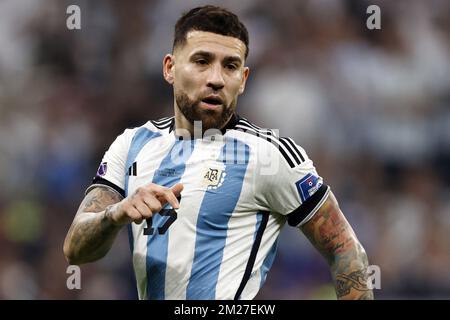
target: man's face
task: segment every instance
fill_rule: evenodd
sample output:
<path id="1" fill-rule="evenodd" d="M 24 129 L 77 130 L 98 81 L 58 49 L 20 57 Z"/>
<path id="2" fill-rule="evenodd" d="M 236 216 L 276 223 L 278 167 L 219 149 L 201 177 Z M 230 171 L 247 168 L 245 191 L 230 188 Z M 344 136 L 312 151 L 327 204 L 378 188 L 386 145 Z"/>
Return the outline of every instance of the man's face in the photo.
<path id="1" fill-rule="evenodd" d="M 236 38 L 203 31 L 190 31 L 187 35 L 186 44 L 176 47 L 173 55 L 166 55 L 164 62 L 164 75 L 167 81 L 173 85 L 176 107 L 190 123 L 197 121 L 202 121 L 204 131 L 213 128 L 221 129 L 230 118 L 236 107 L 238 94 L 243 93 L 249 70 L 244 64 L 246 46 L 242 41 Z"/>

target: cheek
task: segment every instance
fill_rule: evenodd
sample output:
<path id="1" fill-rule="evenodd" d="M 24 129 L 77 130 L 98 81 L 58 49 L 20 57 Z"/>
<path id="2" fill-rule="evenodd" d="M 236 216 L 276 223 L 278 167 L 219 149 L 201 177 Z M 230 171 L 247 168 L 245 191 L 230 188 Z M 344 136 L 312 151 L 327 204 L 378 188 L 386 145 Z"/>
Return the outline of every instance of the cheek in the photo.
<path id="1" fill-rule="evenodd" d="M 241 86 L 243 77 L 241 76 L 235 76 L 230 82 L 230 86 L 229 86 L 232 93 L 237 95 Z"/>
<path id="2" fill-rule="evenodd" d="M 186 91 L 190 91 L 194 90 L 199 87 L 200 82 L 201 82 L 197 74 L 196 76 L 193 71 L 186 68 L 184 69 L 179 71 L 175 73 L 174 82 L 174 86 L 175 86 L 179 89 Z"/>

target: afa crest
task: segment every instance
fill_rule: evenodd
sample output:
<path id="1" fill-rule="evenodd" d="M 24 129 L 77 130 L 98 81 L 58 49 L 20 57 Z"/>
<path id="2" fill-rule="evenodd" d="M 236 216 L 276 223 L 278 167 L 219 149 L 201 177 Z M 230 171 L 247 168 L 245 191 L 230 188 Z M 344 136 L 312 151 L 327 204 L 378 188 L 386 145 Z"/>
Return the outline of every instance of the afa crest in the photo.
<path id="1" fill-rule="evenodd" d="M 225 164 L 219 165 L 213 164 L 215 165 L 207 166 L 207 167 L 204 172 L 203 177 L 203 183 L 207 188 L 208 189 L 216 189 L 218 188 L 222 185 L 226 175 L 225 168 Z"/>

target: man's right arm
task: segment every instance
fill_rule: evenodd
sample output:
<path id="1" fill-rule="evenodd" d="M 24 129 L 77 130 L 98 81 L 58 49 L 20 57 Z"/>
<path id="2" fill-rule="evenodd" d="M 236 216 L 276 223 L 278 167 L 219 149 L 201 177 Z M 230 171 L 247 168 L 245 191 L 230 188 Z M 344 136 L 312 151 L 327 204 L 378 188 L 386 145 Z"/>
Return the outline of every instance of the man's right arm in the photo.
<path id="1" fill-rule="evenodd" d="M 103 257 L 110 249 L 121 226 L 114 223 L 111 218 L 111 211 L 115 209 L 118 203 L 122 200 L 122 196 L 108 187 L 99 186 L 91 190 L 85 197 L 80 206 L 66 237 L 64 244 L 64 253 L 67 259 L 70 264 L 81 264 L 97 260 Z"/>
<path id="2" fill-rule="evenodd" d="M 135 192 L 124 199 L 118 193 L 107 187 L 101 186 L 96 187 L 87 194 L 80 206 L 66 237 L 64 244 L 64 253 L 67 259 L 70 264 L 81 264 L 94 261 L 100 259 L 108 252 L 112 245 L 117 234 L 121 227 L 132 222 L 139 224 L 144 220 L 152 217 L 153 213 L 159 212 L 166 203 L 170 203 L 175 210 L 180 206 L 177 198 L 183 189 L 183 185 L 179 183 L 169 188 L 150 183 L 148 185 L 137 188 Z"/>

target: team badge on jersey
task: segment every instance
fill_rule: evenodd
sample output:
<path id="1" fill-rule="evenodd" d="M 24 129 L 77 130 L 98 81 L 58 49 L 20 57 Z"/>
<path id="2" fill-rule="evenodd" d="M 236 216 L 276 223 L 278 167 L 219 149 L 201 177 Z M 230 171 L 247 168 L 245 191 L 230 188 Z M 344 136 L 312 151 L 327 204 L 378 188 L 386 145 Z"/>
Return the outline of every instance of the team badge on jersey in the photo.
<path id="1" fill-rule="evenodd" d="M 321 178 L 310 173 L 304 177 L 300 180 L 296 182 L 297 189 L 301 198 L 302 202 L 306 201 L 309 198 L 322 186 L 322 180 Z"/>
<path id="2" fill-rule="evenodd" d="M 99 167 L 97 171 L 97 176 L 104 176 L 106 174 L 107 170 L 107 162 L 102 162 Z"/>
<path id="3" fill-rule="evenodd" d="M 203 183 L 207 188 L 208 190 L 212 189 L 216 189 L 220 187 L 222 185 L 226 175 L 225 168 L 225 164 L 221 163 L 214 163 L 214 164 L 207 166 L 204 172 L 203 177 Z"/>

